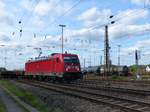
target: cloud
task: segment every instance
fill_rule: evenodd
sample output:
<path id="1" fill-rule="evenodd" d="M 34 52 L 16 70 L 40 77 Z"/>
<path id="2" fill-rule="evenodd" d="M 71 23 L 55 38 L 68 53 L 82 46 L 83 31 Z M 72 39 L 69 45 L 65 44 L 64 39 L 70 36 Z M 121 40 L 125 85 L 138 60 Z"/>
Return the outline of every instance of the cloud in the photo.
<path id="1" fill-rule="evenodd" d="M 131 0 L 131 3 L 136 5 L 143 6 L 145 8 L 150 8 L 150 0 Z"/>
<path id="2" fill-rule="evenodd" d="M 33 7 L 33 4 L 31 0 L 22 0 L 20 3 L 21 7 L 27 10 L 28 11 L 32 11 Z"/>
<path id="3" fill-rule="evenodd" d="M 149 33 L 150 29 L 150 24 L 145 24 L 141 25 L 136 23 L 142 19 L 147 19 L 148 17 L 148 10 L 142 9 L 127 9 L 129 10 L 122 11 L 118 11 L 118 15 L 117 13 L 112 19 L 112 21 L 116 21 L 114 25 L 109 25 L 109 33 L 110 39 L 117 39 L 128 36 L 140 36 L 140 35 L 145 33 Z M 83 28 L 77 31 L 73 31 L 72 36 L 81 37 L 91 38 L 92 40 L 96 40 L 97 37 L 104 37 L 104 26 L 110 23 L 111 22 L 109 18 L 109 21 L 108 18 L 112 15 L 110 10 L 109 9 L 99 10 L 98 9 L 94 7 L 94 8 L 89 9 L 79 15 L 78 20 L 83 21 L 84 27 L 86 28 Z M 89 29 L 88 31 L 88 27 L 90 27 Z M 95 26 L 95 29 L 91 29 L 94 28 Z"/>
<path id="4" fill-rule="evenodd" d="M 140 36 L 150 33 L 150 24 L 136 25 L 132 24 L 134 25 L 130 25 L 116 24 L 118 25 L 110 26 L 108 29 L 109 34 L 109 38 L 115 40 L 113 39 L 118 39 L 128 37 Z M 74 30 L 68 30 L 64 31 L 67 33 L 65 33 L 66 37 L 71 39 L 72 38 L 77 39 L 77 38 L 82 40 L 86 39 L 84 40 L 93 40 L 91 41 L 103 40 L 104 36 L 104 28 L 97 29 L 93 29 L 91 30 L 87 28 L 80 28 L 82 29 Z"/>
<path id="5" fill-rule="evenodd" d="M 26 43 L 23 44 L 24 48 L 24 49 L 28 50 L 26 52 L 30 54 L 33 54 L 33 51 L 35 51 L 34 47 L 35 48 L 42 48 L 42 50 L 46 50 L 50 49 L 50 51 L 56 48 L 60 47 L 61 43 L 60 38 L 59 37 L 61 36 L 57 37 L 59 36 L 55 36 L 47 35 L 46 38 L 43 36 L 41 36 L 34 38 L 31 39 L 30 42 Z M 36 53 L 37 55 L 37 50 Z"/>
<path id="6" fill-rule="evenodd" d="M 56 51 L 60 52 L 61 48 L 61 35 L 54 36 L 50 35 L 47 35 L 45 40 L 43 37 L 41 37 L 35 38 L 30 41 L 30 43 L 27 43 L 29 44 L 25 46 L 29 46 L 28 45 L 30 46 L 27 48 L 31 48 L 27 50 L 29 51 L 29 50 L 33 51 L 33 48 L 42 48 L 43 51 L 48 50 L 50 51 L 48 52 L 58 52 Z M 86 40 L 86 43 L 83 42 L 82 44 L 80 40 L 76 40 L 76 37 L 75 39 L 71 37 L 72 38 L 70 38 L 65 35 L 64 36 L 64 49 L 71 51 L 72 50 L 80 50 L 80 51 L 88 48 L 91 49 L 89 44 Z M 42 38 L 44 39 L 41 39 Z"/>
<path id="7" fill-rule="evenodd" d="M 148 11 L 143 9 L 129 9 L 125 11 L 120 11 L 116 16 L 115 18 L 116 20 L 115 24 L 109 27 L 110 38 L 116 39 L 128 36 L 138 36 L 143 35 L 147 33 L 149 33 L 150 29 L 150 24 L 138 24 L 136 23 L 142 19 L 146 19 L 148 16 Z"/>
<path id="8" fill-rule="evenodd" d="M 8 13 L 5 9 L 6 5 L 5 5 L 4 1 L 0 1 L 0 23 L 4 23 L 11 26 L 13 25 L 13 21 L 11 17 L 9 16 L 12 15 Z"/>
<path id="9" fill-rule="evenodd" d="M 123 55 L 127 55 L 135 52 L 135 50 L 139 50 L 144 48 L 150 46 L 150 39 L 144 39 L 146 40 L 142 40 L 137 42 L 132 46 L 124 48 L 121 49 L 121 54 Z"/>
<path id="10" fill-rule="evenodd" d="M 43 1 L 37 2 L 39 3 L 35 6 L 34 11 L 34 13 L 40 16 L 45 16 L 54 14 L 54 16 L 57 16 L 62 14 L 71 7 L 70 3 L 68 2 L 63 2 L 59 3 L 60 1 L 59 2 L 56 0 L 52 1 Z"/>
<path id="11" fill-rule="evenodd" d="M 117 25 L 111 26 L 108 28 L 109 36 L 110 39 L 118 39 L 127 37 L 131 37 L 144 35 L 150 33 L 150 24 L 138 25 L 124 25 L 120 24 L 122 25 Z M 89 30 L 88 28 L 81 28 L 83 29 L 75 30 L 66 30 L 66 34 L 65 35 L 69 38 L 77 38 L 82 40 L 82 39 L 95 41 L 99 40 L 103 40 L 104 36 L 104 28 L 98 29 Z"/>
<path id="12" fill-rule="evenodd" d="M 54 7 L 50 6 L 52 5 L 50 4 L 45 1 L 42 1 L 38 3 L 35 8 L 34 12 L 41 16 L 47 15 L 49 11 Z"/>
<path id="13" fill-rule="evenodd" d="M 12 17 L 16 22 L 20 15 L 24 20 L 30 18 L 29 23 L 27 27 L 27 31 L 23 30 L 24 34 L 21 38 L 17 38 L 19 35 L 18 29 L 15 28 L 20 28 L 21 24 L 16 23 L 16 27 L 3 29 L 0 31 L 6 31 L 6 33 L 0 34 L 0 44 L 6 44 L 10 55 L 9 57 L 13 57 L 13 61 L 17 63 L 18 62 L 17 66 L 20 66 L 21 62 L 23 65 L 25 61 L 30 57 L 34 57 L 38 55 L 38 52 L 33 48 L 37 47 L 41 47 L 44 53 L 46 53 L 42 55 L 46 55 L 49 53 L 54 52 L 61 51 L 61 41 L 60 39 L 61 35 L 58 35 L 58 27 L 51 29 L 53 27 L 48 25 L 50 23 L 64 13 L 68 9 L 73 5 L 73 1 L 61 1 L 57 4 L 58 0 L 22 0 L 21 5 L 16 3 L 16 9 L 20 9 L 14 17 L 10 14 L 14 14 L 14 8 L 10 7 L 9 11 L 7 13 L 8 6 L 11 6 L 5 4 L 4 0 L 0 0 L 0 22 L 11 25 L 13 24 Z M 109 23 L 113 20 L 116 20 L 115 24 L 111 25 L 110 24 L 108 29 L 109 33 L 109 39 L 118 39 L 129 36 L 136 37 L 138 41 L 138 36 L 144 35 L 150 32 L 150 24 L 146 23 L 144 20 L 148 19 L 149 11 L 144 9 L 132 9 L 122 10 L 115 13 L 114 17 L 111 19 L 108 17 L 113 14 L 111 9 L 100 9 L 95 6 L 82 12 L 80 12 L 73 9 L 71 16 L 72 15 L 80 14 L 76 19 L 79 21 L 70 20 L 74 18 L 66 15 L 61 21 L 67 22 L 66 24 L 67 26 L 64 31 L 64 49 L 67 49 L 68 51 L 72 51 L 81 55 L 85 53 L 86 57 L 90 56 L 88 54 L 98 51 L 99 53 L 99 48 L 103 48 L 104 30 L 104 25 Z M 144 46 L 149 46 L 150 42 L 148 39 L 144 41 L 139 41 L 135 44 L 122 50 L 127 52 L 132 51 L 132 53 L 135 49 L 139 49 Z M 29 42 L 27 40 L 31 37 L 27 37 L 33 32 L 37 33 L 36 38 L 32 38 Z M 12 32 L 18 32 L 13 38 L 9 38 L 8 33 Z M 54 35 L 48 35 L 44 38 L 45 35 L 41 36 L 45 31 L 46 35 L 47 34 L 51 33 Z M 17 49 L 15 58 L 13 52 Z M 50 29 L 45 30 L 46 24 Z M 72 28 L 79 28 L 77 29 L 71 29 L 70 25 L 72 25 Z M 20 42 L 20 40 L 24 40 L 26 42 Z M 82 10 L 88 7 L 84 7 L 80 10 Z M 93 25 L 95 27 L 92 30 Z M 44 32 L 41 32 L 42 28 Z M 48 49 L 50 51 L 44 51 Z M 76 21 L 78 23 L 76 26 Z M 23 24 L 23 28 L 24 26 L 26 24 Z M 24 55 L 19 55 L 21 53 Z M 15 1 L 17 0 L 12 0 Z M 39 36 L 38 34 L 39 31 Z"/>
<path id="14" fill-rule="evenodd" d="M 113 15 L 112 14 L 110 9 L 106 9 L 100 10 L 98 8 L 94 7 L 90 9 L 89 9 L 82 13 L 78 16 L 78 20 L 84 21 L 84 26 L 88 26 L 88 27 L 99 24 L 104 24 L 108 22 L 109 18 L 109 16 Z"/>
<path id="15" fill-rule="evenodd" d="M 34 16 L 32 19 L 34 25 L 38 27 L 43 28 L 45 26 L 45 22 L 38 16 Z"/>
<path id="16" fill-rule="evenodd" d="M 110 38 L 115 39 L 117 39 L 125 37 L 130 37 L 144 35 L 150 33 L 150 24 L 145 24 L 143 25 L 123 25 L 125 26 L 121 25 L 116 25 L 109 28 L 109 30 Z"/>
<path id="17" fill-rule="evenodd" d="M 131 3 L 138 5 L 142 5 L 140 4 L 144 5 L 145 0 L 131 0 Z"/>
<path id="18" fill-rule="evenodd" d="M 5 5 L 3 1 L 0 1 L 0 9 L 4 9 Z"/>
<path id="19" fill-rule="evenodd" d="M 8 36 L 1 32 L 0 33 L 0 41 L 3 42 L 10 42 L 11 40 Z"/>
<path id="20" fill-rule="evenodd" d="M 91 26 L 102 25 L 110 23 L 111 21 L 115 21 L 115 24 L 132 24 L 137 22 L 137 20 L 142 19 L 146 19 L 148 16 L 148 10 L 142 9 L 130 9 L 123 11 L 118 11 L 118 14 L 114 15 L 114 17 L 112 19 L 108 18 L 112 15 L 113 15 L 110 9 L 106 9 L 100 10 L 95 7 L 90 9 L 89 9 L 82 13 L 78 16 L 78 20 L 83 21 L 84 25 L 84 26 L 88 27 Z"/>
<path id="21" fill-rule="evenodd" d="M 137 49 L 145 47 L 150 45 L 150 39 L 146 39 L 146 40 L 139 41 L 134 45 L 138 48 Z"/>
<path id="22" fill-rule="evenodd" d="M 23 0 L 20 5 L 20 6 L 24 8 L 26 12 L 27 10 L 29 14 L 32 14 L 31 18 L 31 22 L 33 22 L 33 25 L 37 26 L 38 28 L 40 27 L 42 28 L 47 26 L 48 27 L 50 27 L 46 25 L 48 25 L 48 23 L 54 22 L 55 19 L 59 17 L 59 16 L 63 14 L 72 6 L 70 1 L 66 1 L 52 0 L 53 1 L 47 0 L 37 0 L 33 1 L 29 0 Z M 46 22 L 47 21 L 49 22 Z"/>
<path id="23" fill-rule="evenodd" d="M 12 18 L 6 15 L 1 16 L 0 14 L 1 18 L 0 16 L 0 22 L 2 23 L 6 23 L 8 25 L 13 26 L 13 22 Z"/>
<path id="24" fill-rule="evenodd" d="M 149 14 L 148 10 L 144 9 L 130 9 L 123 11 L 119 11 L 117 15 L 114 16 L 114 17 L 116 20 L 116 24 L 124 24 L 122 25 L 127 24 L 135 24 L 138 20 L 143 19 L 144 19 L 148 18 L 148 14 Z"/>
<path id="25" fill-rule="evenodd" d="M 72 39 L 72 38 L 76 39 L 74 38 L 79 39 L 80 39 L 83 40 L 81 39 L 85 40 L 83 39 L 88 40 L 98 40 L 102 37 L 104 36 L 104 30 L 102 29 L 95 29 L 91 30 L 87 28 L 82 28 L 78 30 L 66 30 L 66 34 L 65 34 L 68 38 Z"/>

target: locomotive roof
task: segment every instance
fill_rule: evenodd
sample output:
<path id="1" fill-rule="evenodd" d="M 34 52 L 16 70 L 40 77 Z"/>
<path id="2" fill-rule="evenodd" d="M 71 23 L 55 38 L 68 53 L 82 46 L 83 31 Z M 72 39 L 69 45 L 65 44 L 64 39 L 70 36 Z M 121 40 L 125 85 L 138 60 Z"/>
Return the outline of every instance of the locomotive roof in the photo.
<path id="1" fill-rule="evenodd" d="M 51 58 L 53 58 L 61 55 L 66 56 L 78 56 L 76 54 L 72 54 L 64 53 L 66 54 L 58 53 L 52 53 L 51 55 L 39 57 L 35 57 L 35 59 L 31 58 L 31 59 L 27 61 L 27 63 L 30 62 L 34 62 L 38 61 L 47 60 Z"/>

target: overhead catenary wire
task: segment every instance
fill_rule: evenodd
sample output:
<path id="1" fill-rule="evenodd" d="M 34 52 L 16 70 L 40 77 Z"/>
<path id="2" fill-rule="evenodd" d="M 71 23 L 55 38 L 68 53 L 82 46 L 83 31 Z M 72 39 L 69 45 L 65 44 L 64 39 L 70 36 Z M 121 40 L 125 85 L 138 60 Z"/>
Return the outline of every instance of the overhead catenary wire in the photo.
<path id="1" fill-rule="evenodd" d="M 61 16 L 61 18 L 65 16 L 67 14 L 74 8 L 82 1 L 84 0 L 79 0 L 79 1 L 75 3 L 72 7 L 66 10 L 63 14 L 58 17 L 59 18 L 53 19 L 55 20 L 50 23 L 51 25 L 57 22 L 60 18 Z M 57 2 L 55 6 L 55 9 L 61 2 L 61 0 Z M 31 15 L 33 14 L 33 10 L 34 10 L 36 6 L 37 5 L 33 6 L 32 10 L 31 13 L 32 11 Z M 27 27 L 27 25 L 30 19 L 28 17 L 28 21 L 26 23 L 22 28 L 24 28 L 26 24 Z M 35 3 L 39 3 L 40 0 L 39 0 Z M 44 28 L 45 31 L 47 28 Z M 40 33 L 42 31 L 41 29 Z M 30 16 L 30 17 L 31 17 L 32 16 Z M 46 35 L 47 35 L 47 34 L 46 33 Z"/>
<path id="2" fill-rule="evenodd" d="M 24 27 L 27 26 L 32 16 L 37 4 L 41 1 L 39 0 L 34 0 L 34 1 L 32 5 L 30 6 L 32 6 L 31 9 L 29 18 L 27 18 L 23 23 L 23 19 L 24 15 L 23 16 L 21 19 L 23 27 L 22 25 L 22 29 L 26 28 Z M 35 1 L 37 3 L 34 4 Z"/>
<path id="3" fill-rule="evenodd" d="M 70 13 L 70 9 L 71 10 L 78 5 L 81 1 L 82 0 L 80 0 L 75 4 L 68 10 L 63 14 L 59 17 L 66 15 L 69 11 Z M 58 1 L 56 4 L 56 8 L 60 3 L 61 1 Z M 54 22 L 58 21 L 56 20 L 60 18 L 58 18 L 57 17 L 54 21 Z M 38 3 L 40 0 L 34 0 Z M 35 6 L 36 6 L 36 5 L 35 4 Z M 34 10 L 34 7 L 33 8 Z"/>
<path id="4" fill-rule="evenodd" d="M 143 10 L 139 10 L 141 11 L 136 12 L 138 11 L 134 12 L 134 11 L 124 15 L 125 16 L 121 16 L 120 18 L 113 19 L 115 20 L 112 19 L 113 22 L 114 20 L 116 24 L 117 22 L 130 16 L 132 15 L 130 14 L 134 14 L 135 15 L 141 13 L 139 12 L 143 12 Z M 107 24 L 108 25 L 112 24 L 110 23 L 106 23 L 106 24 L 96 25 L 92 26 L 89 28 L 87 29 L 90 30 L 94 30 L 94 29 L 103 27 Z M 141 9 L 145 9 L 147 8 L 143 8 Z M 118 15 L 114 15 L 114 17 L 116 16 Z M 111 14 L 110 17 L 112 16 Z"/>
<path id="5" fill-rule="evenodd" d="M 115 19 L 117 20 L 112 20 L 116 22 L 114 23 L 116 23 L 121 20 L 128 17 L 132 14 L 136 14 L 137 12 L 137 14 L 141 12 L 143 12 L 143 10 L 137 10 L 139 11 L 134 11 L 127 14 L 126 14 L 120 18 Z M 101 25 L 96 25 L 91 27 L 87 29 L 87 32 L 91 33 L 89 32 L 93 30 L 94 30 L 98 28 L 99 28 L 99 29 L 104 27 L 106 24 L 103 24 Z M 129 33 L 127 34 L 122 35 L 123 37 L 126 36 L 132 35 L 132 32 L 130 35 Z M 143 32 L 148 31 L 150 29 L 148 28 L 143 31 L 140 31 Z M 107 25 L 110 25 L 112 23 L 108 23 Z M 144 9 L 146 8 L 141 8 Z M 139 33 L 139 32 L 138 31 L 138 33 Z M 140 34 L 141 34 L 142 33 L 140 33 Z"/>
<path id="6" fill-rule="evenodd" d="M 51 22 L 49 24 L 51 25 L 56 24 L 58 20 L 66 15 L 74 9 L 72 8 L 74 8 L 80 4 L 83 0 L 79 0 L 74 4 L 62 14 Z M 43 29 L 46 30 L 48 28 Z"/>
<path id="7" fill-rule="evenodd" d="M 36 4 L 37 4 L 41 1 L 39 0 L 30 0 L 30 3 L 32 1 L 30 12 L 32 16 L 32 14 L 36 6 Z M 23 22 L 23 20 L 25 16 L 25 10 L 19 19 L 19 21 Z M 27 20 L 29 21 L 29 17 Z M 36 3 L 34 6 L 35 1 Z"/>
<path id="8" fill-rule="evenodd" d="M 93 29 L 105 26 L 103 25 L 99 26 L 96 26 L 91 29 Z"/>
<path id="9" fill-rule="evenodd" d="M 17 23 L 21 26 L 18 27 L 13 25 L 13 28 L 14 26 L 15 30 L 19 30 L 20 36 L 21 37 L 24 30 L 23 28 L 25 27 L 23 26 L 25 22 L 23 22 L 23 19 L 25 15 L 25 10 L 20 17 L 18 17 L 20 18 L 16 20 L 18 20 Z M 31 6 L 32 10 L 31 8 L 31 14 L 32 14 L 34 9 L 36 5 L 34 6 L 33 7 L 34 3 L 33 1 L 33 4 Z M 12 34 L 13 37 L 15 35 L 17 31 L 14 31 L 10 34 Z M 34 1 L 38 3 L 40 0 L 34 0 Z M 25 25 L 27 25 L 26 23 Z M 28 19 L 29 21 L 29 18 Z M 31 1 L 32 1 L 32 0 L 31 0 Z"/>
<path id="10" fill-rule="evenodd" d="M 59 19 L 59 18 L 64 16 L 68 13 L 82 1 L 83 0 L 80 0 L 70 8 L 64 13 L 60 16 L 50 23 L 51 24 L 52 24 L 56 23 Z M 87 30 L 92 30 L 98 28 L 99 27 L 103 27 L 105 25 L 101 25 L 99 26 L 95 26 Z M 132 13 L 131 12 L 129 13 L 125 15 L 126 17 L 130 15 L 130 13 L 132 14 L 133 13 L 135 12 L 132 12 Z M 122 17 L 117 20 L 114 21 L 118 21 L 122 19 L 124 17 Z M 59 5 L 60 1 L 56 4 L 56 6 Z M 138 13 L 139 13 L 139 12 L 138 11 Z M 46 27 L 46 29 L 47 29 L 47 28 Z M 45 29 L 44 28 L 44 30 L 45 30 Z"/>
<path id="11" fill-rule="evenodd" d="M 82 2 L 80 1 L 84 1 L 82 0 L 77 1 L 71 8 L 70 8 L 57 18 L 53 21 L 55 22 L 50 23 L 52 24 L 56 22 L 60 17 L 62 18 L 63 17 L 71 11 L 72 11 L 73 7 L 74 8 Z"/>
<path id="12" fill-rule="evenodd" d="M 33 14 L 33 10 L 34 11 L 37 5 L 38 4 L 39 4 L 41 0 L 35 0 L 36 2 L 35 6 L 33 3 L 34 7 L 33 5 L 32 8 L 30 17 L 30 19 Z M 55 5 L 55 9 L 61 2 L 61 0 L 59 0 Z M 28 17 L 27 23 L 26 26 L 30 20 Z"/>

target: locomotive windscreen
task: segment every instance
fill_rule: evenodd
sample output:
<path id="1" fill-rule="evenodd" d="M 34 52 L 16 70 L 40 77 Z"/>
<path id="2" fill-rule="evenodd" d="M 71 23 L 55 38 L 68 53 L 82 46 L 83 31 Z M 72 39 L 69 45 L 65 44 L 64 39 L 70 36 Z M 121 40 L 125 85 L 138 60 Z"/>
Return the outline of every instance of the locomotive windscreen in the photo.
<path id="1" fill-rule="evenodd" d="M 79 61 L 77 57 L 69 57 L 65 56 L 64 58 L 64 62 L 67 63 L 79 63 Z"/>

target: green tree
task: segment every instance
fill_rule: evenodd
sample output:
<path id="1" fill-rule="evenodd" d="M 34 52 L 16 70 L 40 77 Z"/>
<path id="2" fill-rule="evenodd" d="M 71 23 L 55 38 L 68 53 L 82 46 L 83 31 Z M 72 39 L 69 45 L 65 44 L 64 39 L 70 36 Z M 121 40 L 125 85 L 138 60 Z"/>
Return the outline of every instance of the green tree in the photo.
<path id="1" fill-rule="evenodd" d="M 130 71 L 134 73 L 137 71 L 137 66 L 136 65 L 132 65 L 131 67 L 130 65 Z"/>

